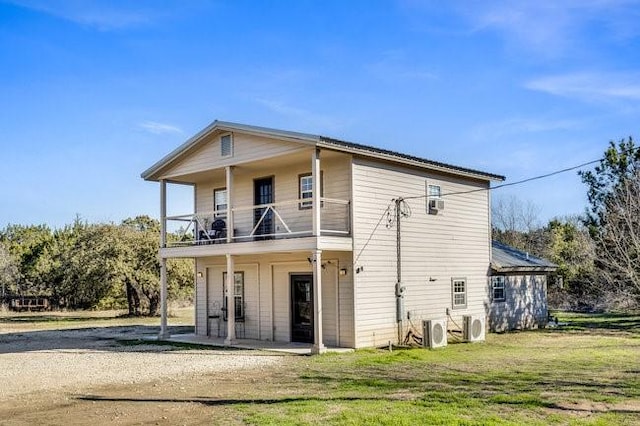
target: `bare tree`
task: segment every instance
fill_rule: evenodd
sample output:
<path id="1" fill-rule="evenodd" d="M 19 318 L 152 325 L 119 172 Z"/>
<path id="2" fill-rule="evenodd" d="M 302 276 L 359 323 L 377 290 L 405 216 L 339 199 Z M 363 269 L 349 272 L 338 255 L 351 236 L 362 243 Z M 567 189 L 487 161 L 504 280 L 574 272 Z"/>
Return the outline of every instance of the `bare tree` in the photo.
<path id="1" fill-rule="evenodd" d="M 640 302 L 640 170 L 635 170 L 631 175 L 621 180 L 617 189 L 606 201 L 603 215 L 603 225 L 596 237 L 596 241 L 601 249 L 599 255 L 599 259 L 607 284 L 625 293 L 635 296 L 636 301 Z"/>
<path id="2" fill-rule="evenodd" d="M 494 230 L 493 237 L 502 242 L 520 249 L 540 254 L 544 246 L 544 242 L 540 240 L 544 235 L 540 232 L 539 215 L 541 209 L 529 200 L 524 201 L 513 195 L 496 198 L 492 206 L 492 226 Z"/>
<path id="3" fill-rule="evenodd" d="M 540 227 L 538 218 L 540 211 L 539 207 L 529 200 L 524 201 L 513 195 L 497 198 L 493 204 L 492 209 L 492 218 L 493 226 L 503 231 L 530 232 Z"/>

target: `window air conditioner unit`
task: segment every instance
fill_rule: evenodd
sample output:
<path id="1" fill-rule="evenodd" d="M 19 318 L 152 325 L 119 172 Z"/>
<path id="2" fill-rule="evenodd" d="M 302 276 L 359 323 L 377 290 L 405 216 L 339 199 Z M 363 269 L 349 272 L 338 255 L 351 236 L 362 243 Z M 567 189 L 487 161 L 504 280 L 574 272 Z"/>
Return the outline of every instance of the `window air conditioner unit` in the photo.
<path id="1" fill-rule="evenodd" d="M 427 320 L 423 321 L 423 347 L 434 348 L 443 347 L 447 345 L 447 319 L 439 319 L 437 320 Z"/>
<path id="2" fill-rule="evenodd" d="M 429 212 L 437 213 L 438 211 L 443 210 L 444 210 L 444 200 L 440 199 L 430 199 L 429 202 Z"/>
<path id="3" fill-rule="evenodd" d="M 463 318 L 464 329 L 463 330 L 464 340 L 468 342 L 477 342 L 485 340 L 485 318 L 481 316 L 475 315 L 465 315 Z"/>

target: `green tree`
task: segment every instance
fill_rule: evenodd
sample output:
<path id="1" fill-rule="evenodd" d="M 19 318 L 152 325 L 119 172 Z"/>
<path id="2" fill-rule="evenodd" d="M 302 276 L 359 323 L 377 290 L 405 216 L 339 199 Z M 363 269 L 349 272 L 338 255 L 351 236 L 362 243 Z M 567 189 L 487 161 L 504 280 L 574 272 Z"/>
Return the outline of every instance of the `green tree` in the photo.
<path id="1" fill-rule="evenodd" d="M 4 243 L 0 242 L 0 303 L 4 302 L 5 298 L 11 291 L 19 275 L 19 272 L 15 260 L 9 252 Z"/>
<path id="2" fill-rule="evenodd" d="M 621 140 L 617 145 L 611 142 L 603 158 L 595 169 L 578 173 L 588 188 L 589 211 L 586 223 L 593 238 L 599 255 L 596 261 L 596 266 L 602 274 L 601 288 L 609 294 L 616 293 L 624 299 L 634 298 L 636 303 L 640 303 L 640 225 L 638 221 L 640 217 L 640 148 L 636 147 L 633 139 Z"/>
<path id="3" fill-rule="evenodd" d="M 37 295 L 48 294 L 50 290 L 50 278 L 52 263 L 51 263 L 53 235 L 50 229 L 45 225 L 33 225 L 29 226 L 15 225 L 8 225 L 0 234 L 0 240 L 5 246 L 16 263 L 18 274 L 15 286 L 15 293 L 21 295 Z"/>
<path id="4" fill-rule="evenodd" d="M 588 187 L 587 196 L 589 204 L 586 223 L 592 235 L 597 235 L 605 222 L 605 216 L 607 209 L 607 204 L 617 193 L 626 178 L 634 177 L 640 169 L 640 148 L 635 146 L 633 140 L 630 136 L 627 140 L 622 140 L 616 145 L 612 140 L 595 170 L 579 171 L 578 173 L 582 180 Z"/>

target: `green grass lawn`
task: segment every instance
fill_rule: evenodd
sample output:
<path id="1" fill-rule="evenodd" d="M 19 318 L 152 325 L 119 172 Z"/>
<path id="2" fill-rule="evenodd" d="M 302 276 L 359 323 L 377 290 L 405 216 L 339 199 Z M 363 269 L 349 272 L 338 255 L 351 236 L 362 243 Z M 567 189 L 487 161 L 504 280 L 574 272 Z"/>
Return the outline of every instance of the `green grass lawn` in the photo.
<path id="1" fill-rule="evenodd" d="M 159 326 L 161 318 L 144 316 L 134 317 L 125 316 L 126 310 L 100 311 L 54 311 L 32 312 L 14 312 L 4 309 L 0 314 L 0 332 L 5 332 L 36 330 L 50 330 L 80 328 L 125 326 L 141 325 Z M 192 306 L 170 309 L 168 321 L 170 325 L 194 325 L 194 311 Z"/>
<path id="2" fill-rule="evenodd" d="M 360 350 L 352 353 L 304 357 L 286 357 L 281 365 L 256 371 L 243 371 L 226 376 L 176 377 L 178 391 L 170 387 L 156 396 L 145 384 L 136 390 L 113 388 L 111 396 L 129 398 L 132 393 L 152 407 L 160 406 L 157 396 L 174 410 L 185 409 L 182 415 L 196 423 L 272 425 L 555 425 L 640 425 L 640 315 L 558 313 L 561 328 L 487 335 L 486 343 L 453 344 L 441 349 Z M 159 322 L 158 318 L 120 318 L 112 314 L 82 313 L 0 316 L 0 330 L 24 322 L 35 329 L 111 326 Z M 170 322 L 177 325 L 191 322 L 193 309 L 179 312 Z M 121 402 L 113 408 L 122 409 L 132 402 Z M 124 342 L 123 346 L 140 344 L 135 342 Z M 179 349 L 192 349 L 187 345 Z"/>
<path id="3" fill-rule="evenodd" d="M 301 360 L 297 369 L 279 378 L 272 386 L 278 397 L 236 407 L 244 414 L 244 421 L 253 424 L 293 425 L 297 424 L 410 425 L 525 425 L 569 424 L 604 425 L 640 425 L 640 316 L 561 314 L 559 319 L 568 325 L 556 329 L 488 335 L 486 343 L 452 345 L 438 350 L 411 349 L 401 350 L 364 350 L 349 354 L 328 354 Z"/>

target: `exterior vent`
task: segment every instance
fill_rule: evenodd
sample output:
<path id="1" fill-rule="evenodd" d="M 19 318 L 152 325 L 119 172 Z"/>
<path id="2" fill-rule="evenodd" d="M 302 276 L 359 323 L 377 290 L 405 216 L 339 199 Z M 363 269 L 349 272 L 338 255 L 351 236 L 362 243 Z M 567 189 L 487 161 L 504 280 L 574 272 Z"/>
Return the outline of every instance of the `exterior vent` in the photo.
<path id="1" fill-rule="evenodd" d="M 463 329 L 464 340 L 468 342 L 477 342 L 485 340 L 485 318 L 481 316 L 473 315 L 466 315 L 463 317 L 464 331 Z"/>
<path id="2" fill-rule="evenodd" d="M 447 319 L 439 319 L 437 320 L 427 320 L 423 321 L 423 347 L 434 348 L 443 347 L 447 345 Z"/>
<path id="3" fill-rule="evenodd" d="M 232 156 L 233 154 L 233 144 L 232 137 L 229 133 L 228 135 L 225 135 L 221 136 L 220 140 L 221 144 L 221 156 L 224 157 Z"/>
<path id="4" fill-rule="evenodd" d="M 444 200 L 440 199 L 430 199 L 429 202 L 429 213 L 433 214 L 437 214 L 438 211 L 443 210 L 444 210 Z"/>

